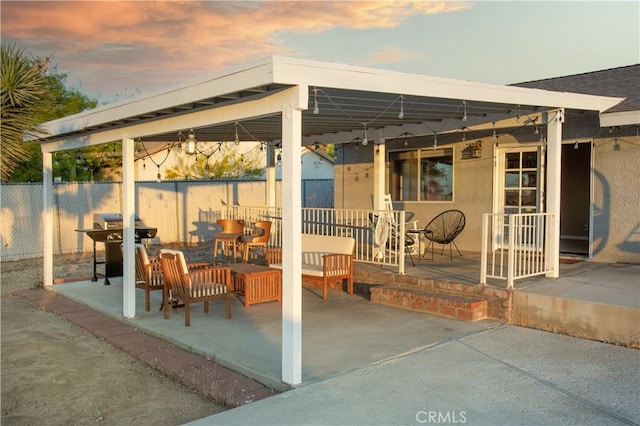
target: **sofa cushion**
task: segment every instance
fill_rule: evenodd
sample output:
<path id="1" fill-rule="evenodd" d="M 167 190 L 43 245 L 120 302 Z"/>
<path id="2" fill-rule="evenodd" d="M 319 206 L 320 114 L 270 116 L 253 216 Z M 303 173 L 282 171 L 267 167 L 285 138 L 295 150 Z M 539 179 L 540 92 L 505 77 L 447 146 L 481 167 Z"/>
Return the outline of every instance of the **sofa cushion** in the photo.
<path id="1" fill-rule="evenodd" d="M 348 237 L 318 235 L 302 233 L 301 246 L 303 252 L 319 252 L 325 254 L 329 253 L 348 254 L 352 254 L 355 246 L 355 239 Z"/>

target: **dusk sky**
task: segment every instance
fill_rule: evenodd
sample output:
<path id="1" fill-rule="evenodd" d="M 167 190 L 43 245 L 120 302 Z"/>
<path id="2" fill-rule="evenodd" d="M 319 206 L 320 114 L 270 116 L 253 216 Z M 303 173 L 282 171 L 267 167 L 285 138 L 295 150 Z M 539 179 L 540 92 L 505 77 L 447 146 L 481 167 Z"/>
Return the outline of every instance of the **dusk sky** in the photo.
<path id="1" fill-rule="evenodd" d="M 640 63 L 640 1 L 582 1 L 477 2 L 329 1 L 286 2 L 282 1 L 202 1 L 60 2 L 4 1 L 0 2 L 2 41 L 16 44 L 35 56 L 52 56 L 58 71 L 68 73 L 68 84 L 104 103 L 123 100 L 135 95 L 161 91 L 206 79 L 221 72 L 274 54 L 482 82 L 506 84 L 579 73 Z"/>

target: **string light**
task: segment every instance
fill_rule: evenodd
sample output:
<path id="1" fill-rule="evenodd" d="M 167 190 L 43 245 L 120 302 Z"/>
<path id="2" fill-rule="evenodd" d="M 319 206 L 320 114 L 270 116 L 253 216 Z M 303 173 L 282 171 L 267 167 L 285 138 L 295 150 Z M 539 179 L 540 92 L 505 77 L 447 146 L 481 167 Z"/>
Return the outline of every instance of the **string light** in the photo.
<path id="1" fill-rule="evenodd" d="M 136 149 L 138 153 L 144 152 L 145 157 L 143 159 L 143 169 L 146 170 L 146 158 L 149 158 L 152 163 L 157 167 L 156 181 L 161 183 L 161 174 L 160 170 L 161 166 L 165 163 L 169 156 L 176 143 L 172 143 L 166 150 L 166 154 L 163 160 L 159 162 L 156 162 L 151 154 L 147 150 L 144 144 L 141 139 L 138 139 L 136 143 L 137 143 L 137 149 Z M 181 137 L 181 133 L 179 133 L 179 141 Z M 182 143 L 178 142 L 178 146 Z M 195 135 L 193 138 L 195 139 Z"/>
<path id="2" fill-rule="evenodd" d="M 463 112 L 462 121 L 465 122 L 467 121 L 467 105 L 466 100 L 463 100 Z"/>
<path id="3" fill-rule="evenodd" d="M 402 94 L 400 96 L 400 112 L 399 110 L 398 118 L 402 120 L 404 117 L 404 98 Z"/>
<path id="4" fill-rule="evenodd" d="M 238 122 L 235 122 L 235 145 L 238 146 L 240 144 L 238 132 Z"/>

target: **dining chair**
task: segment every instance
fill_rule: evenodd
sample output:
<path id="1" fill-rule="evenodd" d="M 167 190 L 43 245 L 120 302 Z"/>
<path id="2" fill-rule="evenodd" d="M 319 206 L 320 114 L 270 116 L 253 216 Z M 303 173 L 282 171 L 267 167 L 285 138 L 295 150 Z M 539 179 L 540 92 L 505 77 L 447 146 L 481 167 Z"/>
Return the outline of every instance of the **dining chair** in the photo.
<path id="1" fill-rule="evenodd" d="M 267 245 L 270 239 L 271 221 L 256 221 L 253 225 L 249 234 L 241 236 L 239 241 L 241 249 L 243 253 L 243 260 L 246 264 L 248 262 L 249 254 L 252 253 L 255 255 L 255 250 L 260 247 L 262 255 L 265 255 Z"/>
<path id="2" fill-rule="evenodd" d="M 218 250 L 221 244 L 225 258 L 225 262 L 228 258 L 230 252 L 234 253 L 232 258 L 235 263 L 238 246 L 238 240 L 244 233 L 244 220 L 240 219 L 220 219 L 215 222 L 221 227 L 221 231 L 216 234 L 214 238 L 214 250 L 213 254 L 214 264 L 217 260 Z"/>

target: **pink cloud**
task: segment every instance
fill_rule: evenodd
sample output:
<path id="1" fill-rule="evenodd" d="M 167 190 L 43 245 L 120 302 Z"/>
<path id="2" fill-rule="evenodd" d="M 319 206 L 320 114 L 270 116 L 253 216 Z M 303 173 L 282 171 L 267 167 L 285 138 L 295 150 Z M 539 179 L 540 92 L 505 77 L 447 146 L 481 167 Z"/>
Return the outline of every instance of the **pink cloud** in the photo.
<path id="1" fill-rule="evenodd" d="M 384 46 L 379 50 L 369 55 L 368 59 L 364 61 L 365 65 L 369 64 L 390 63 L 396 63 L 425 58 L 423 54 L 418 52 L 399 48 L 392 46 Z"/>
<path id="2" fill-rule="evenodd" d="M 54 54 L 53 61 L 83 81 L 84 88 L 93 92 L 111 89 L 117 81 L 141 86 L 143 90 L 210 74 L 228 65 L 273 54 L 293 54 L 277 39 L 279 32 L 319 32 L 340 26 L 361 29 L 394 27 L 412 15 L 442 13 L 469 7 L 461 2 L 336 1 L 289 2 L 285 1 L 233 2 L 204 1 L 164 2 L 135 1 L 125 2 L 100 1 L 90 2 L 24 2 L 2 1 L 2 38 L 16 42 L 28 51 L 41 56 Z M 382 59 L 393 60 L 390 50 L 378 53 Z M 395 51 L 396 56 L 402 58 L 410 54 Z"/>

